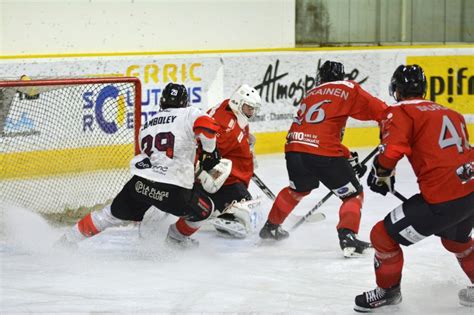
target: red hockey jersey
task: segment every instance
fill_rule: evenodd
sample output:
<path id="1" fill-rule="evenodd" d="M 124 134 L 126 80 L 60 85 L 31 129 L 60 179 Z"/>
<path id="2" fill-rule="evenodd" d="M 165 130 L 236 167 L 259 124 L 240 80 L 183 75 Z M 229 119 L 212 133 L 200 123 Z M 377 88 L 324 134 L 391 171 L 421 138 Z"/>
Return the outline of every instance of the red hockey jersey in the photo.
<path id="1" fill-rule="evenodd" d="M 238 182 L 243 182 L 248 186 L 254 170 L 253 158 L 249 143 L 249 125 L 242 129 L 237 122 L 237 118 L 229 106 L 229 100 L 225 99 L 220 105 L 209 110 L 208 114 L 213 117 L 220 126 L 220 128 L 217 134 L 217 147 L 222 157 L 232 161 L 232 169 L 230 174 L 224 185 L 228 185 Z"/>
<path id="2" fill-rule="evenodd" d="M 360 87 L 358 83 L 351 81 L 335 81 L 322 84 L 308 92 L 307 96 L 303 100 L 287 135 L 287 141 L 285 147 L 285 152 L 304 152 L 318 155 L 329 156 L 344 156 L 348 157 L 348 152 L 341 144 L 342 136 L 348 117 L 366 121 L 371 120 L 380 121 L 387 106 L 383 101 L 371 95 Z"/>
<path id="3" fill-rule="evenodd" d="M 398 161 L 405 155 L 411 164 L 416 175 L 422 196 L 429 203 L 438 203 L 455 199 L 462 197 L 474 191 L 474 180 L 463 181 L 457 173 L 462 173 L 463 166 L 472 167 L 474 162 L 474 153 L 469 144 L 468 134 L 464 117 L 460 114 L 450 109 L 430 101 L 422 99 L 414 99 L 401 102 L 387 109 L 382 125 L 382 151 L 378 160 L 382 167 L 393 169 Z"/>

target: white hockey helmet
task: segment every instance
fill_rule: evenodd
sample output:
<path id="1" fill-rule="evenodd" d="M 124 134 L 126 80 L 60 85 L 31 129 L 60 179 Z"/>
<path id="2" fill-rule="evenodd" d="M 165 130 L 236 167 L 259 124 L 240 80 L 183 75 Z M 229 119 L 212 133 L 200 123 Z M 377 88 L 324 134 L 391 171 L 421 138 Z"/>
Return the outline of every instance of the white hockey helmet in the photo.
<path id="1" fill-rule="evenodd" d="M 257 91 L 253 88 L 246 84 L 243 84 L 231 95 L 229 104 L 231 108 L 236 115 L 240 124 L 247 125 L 248 123 L 248 119 L 250 118 L 258 112 L 261 106 L 262 101 L 260 96 Z M 253 111 L 248 109 L 249 108 L 244 108 L 244 104 L 254 110 Z"/>

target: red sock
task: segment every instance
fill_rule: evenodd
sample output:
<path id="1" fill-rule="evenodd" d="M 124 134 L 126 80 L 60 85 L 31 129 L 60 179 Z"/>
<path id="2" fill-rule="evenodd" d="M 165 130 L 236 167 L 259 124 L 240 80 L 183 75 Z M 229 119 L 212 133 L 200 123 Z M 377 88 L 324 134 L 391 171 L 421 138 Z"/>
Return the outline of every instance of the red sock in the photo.
<path id="1" fill-rule="evenodd" d="M 444 247 L 450 252 L 454 253 L 461 267 L 468 277 L 473 284 L 474 282 L 474 243 L 472 239 L 465 243 L 461 243 L 441 238 L 441 240 Z"/>
<path id="2" fill-rule="evenodd" d="M 375 249 L 374 266 L 375 267 L 376 281 L 377 285 L 382 288 L 390 288 L 400 283 L 402 275 L 403 263 L 403 253 L 399 244 L 390 237 L 385 229 L 383 221 L 379 221 L 373 228 L 370 236 L 372 244 Z"/>
<path id="3" fill-rule="evenodd" d="M 362 191 L 360 194 L 354 197 L 344 200 L 340 208 L 339 213 L 339 222 L 337 226 L 337 229 L 345 228 L 350 230 L 357 234 L 359 230 L 360 223 L 361 217 L 361 210 L 364 196 Z"/>
<path id="4" fill-rule="evenodd" d="M 99 233 L 100 232 L 95 226 L 92 219 L 91 214 L 92 213 L 89 213 L 82 219 L 78 222 L 78 228 L 81 233 L 82 234 L 87 237 L 90 237 Z"/>
<path id="5" fill-rule="evenodd" d="M 282 224 L 286 218 L 296 206 L 304 196 L 308 195 L 311 192 L 298 192 L 291 190 L 288 186 L 280 191 L 274 202 L 268 217 L 269 221 L 274 224 Z"/>
<path id="6" fill-rule="evenodd" d="M 180 217 L 176 223 L 176 229 L 182 234 L 186 236 L 190 236 L 191 235 L 199 229 L 200 228 L 195 228 L 190 226 L 186 223 L 185 219 L 181 218 Z"/>

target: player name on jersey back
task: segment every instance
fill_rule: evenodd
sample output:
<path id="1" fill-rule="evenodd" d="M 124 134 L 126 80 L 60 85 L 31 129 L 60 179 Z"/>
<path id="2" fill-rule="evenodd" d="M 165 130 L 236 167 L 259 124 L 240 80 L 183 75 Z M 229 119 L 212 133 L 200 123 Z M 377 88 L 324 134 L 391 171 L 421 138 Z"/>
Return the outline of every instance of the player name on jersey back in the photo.
<path id="1" fill-rule="evenodd" d="M 161 117 L 156 117 L 152 119 L 146 123 L 145 124 L 143 128 L 147 128 L 147 127 L 156 125 L 161 124 L 166 124 L 173 123 L 175 120 L 177 116 L 159 116 Z"/>

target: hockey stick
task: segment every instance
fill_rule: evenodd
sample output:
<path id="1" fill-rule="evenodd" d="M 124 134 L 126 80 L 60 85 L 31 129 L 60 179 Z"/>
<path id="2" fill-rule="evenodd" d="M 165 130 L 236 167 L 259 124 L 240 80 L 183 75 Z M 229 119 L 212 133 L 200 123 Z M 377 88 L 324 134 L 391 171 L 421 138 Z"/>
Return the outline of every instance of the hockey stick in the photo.
<path id="1" fill-rule="evenodd" d="M 308 219 L 316 211 L 334 194 L 332 190 L 324 196 L 322 200 L 321 200 L 306 214 L 290 229 L 294 230 Z M 378 151 L 378 147 L 377 147 L 367 155 L 361 162 L 362 165 L 365 165 Z"/>
<path id="2" fill-rule="evenodd" d="M 276 199 L 276 197 L 272 191 L 268 188 L 258 176 L 255 173 L 252 175 L 252 179 L 253 181 L 262 191 L 269 199 L 274 200 Z"/>
<path id="3" fill-rule="evenodd" d="M 273 201 L 277 198 L 276 197 L 274 193 L 268 188 L 258 176 L 254 173 L 252 177 L 253 182 L 258 186 L 267 197 Z M 314 222 L 320 221 L 325 219 L 325 215 L 321 213 L 319 216 L 316 217 L 311 221 Z M 291 217 L 295 220 L 301 220 L 302 217 L 297 215 L 291 214 Z"/>
<path id="4" fill-rule="evenodd" d="M 409 200 L 400 193 L 398 191 L 394 190 L 392 193 L 393 195 L 403 202 L 407 202 L 405 201 Z"/>

